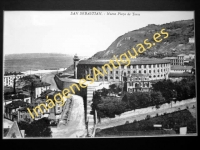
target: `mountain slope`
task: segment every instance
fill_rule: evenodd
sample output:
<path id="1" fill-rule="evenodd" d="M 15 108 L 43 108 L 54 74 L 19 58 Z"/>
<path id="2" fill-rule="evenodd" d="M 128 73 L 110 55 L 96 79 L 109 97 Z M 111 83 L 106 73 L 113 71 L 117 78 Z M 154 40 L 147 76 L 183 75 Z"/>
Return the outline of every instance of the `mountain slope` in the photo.
<path id="1" fill-rule="evenodd" d="M 194 44 L 192 44 L 188 43 L 189 39 L 189 38 L 194 37 L 194 21 L 193 19 L 191 20 L 185 20 L 168 23 L 160 25 L 151 24 L 145 27 L 126 33 L 123 35 L 117 38 L 106 50 L 98 52 L 89 59 L 113 58 L 113 55 L 119 55 L 125 52 L 140 43 L 144 43 L 142 42 L 146 39 L 149 39 L 149 41 L 153 41 L 153 35 L 157 32 L 158 32 L 162 29 L 166 29 L 166 33 L 167 31 L 169 34 L 169 36 L 166 40 L 165 38 L 165 42 L 156 43 L 156 46 L 154 46 L 150 49 L 140 56 L 147 57 L 151 56 L 155 53 L 153 52 L 161 53 L 165 54 L 169 56 L 175 51 L 177 54 L 182 53 L 189 53 L 190 51 L 194 51 Z"/>

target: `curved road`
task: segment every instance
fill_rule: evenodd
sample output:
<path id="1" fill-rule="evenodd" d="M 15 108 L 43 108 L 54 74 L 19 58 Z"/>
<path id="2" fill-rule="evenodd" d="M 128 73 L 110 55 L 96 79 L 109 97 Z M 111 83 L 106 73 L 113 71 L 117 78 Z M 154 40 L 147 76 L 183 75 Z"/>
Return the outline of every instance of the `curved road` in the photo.
<path id="1" fill-rule="evenodd" d="M 55 138 L 69 138 L 84 137 L 87 133 L 86 127 L 85 123 L 84 110 L 83 98 L 79 96 L 75 95 L 73 95 L 72 97 L 73 105 L 72 103 L 71 116 L 70 114 L 69 119 L 70 121 L 65 125 L 66 124 L 61 124 L 56 128 L 52 130 L 52 137 Z M 65 112 L 64 110 L 63 112 Z"/>
<path id="2" fill-rule="evenodd" d="M 56 73 L 48 73 L 50 74 L 45 74 L 43 75 L 41 80 L 44 82 L 51 84 L 50 89 L 55 90 L 61 90 L 59 89 L 58 88 L 54 79 L 54 77 Z"/>

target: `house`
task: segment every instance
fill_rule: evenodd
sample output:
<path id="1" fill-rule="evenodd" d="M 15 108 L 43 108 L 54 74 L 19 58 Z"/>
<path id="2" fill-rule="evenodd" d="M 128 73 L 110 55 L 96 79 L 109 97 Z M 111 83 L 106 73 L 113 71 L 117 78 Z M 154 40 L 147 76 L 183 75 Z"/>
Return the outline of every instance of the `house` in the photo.
<path id="1" fill-rule="evenodd" d="M 18 125 L 16 121 L 15 120 L 13 124 L 12 124 L 11 128 L 7 127 L 4 127 L 3 131 L 4 129 L 4 138 L 24 138 L 25 136 L 25 130 L 20 130 Z"/>
<path id="2" fill-rule="evenodd" d="M 151 85 L 151 83 L 149 79 L 149 75 L 147 74 L 134 73 L 128 76 L 127 77 L 127 82 L 125 82 L 125 83 L 127 87 L 127 92 L 133 93 L 131 92 L 146 92 L 150 91 Z"/>
<path id="3" fill-rule="evenodd" d="M 35 81 L 37 82 L 32 82 L 32 83 L 31 85 L 27 85 L 22 88 L 23 90 L 27 91 L 32 94 L 32 97 L 33 99 L 31 103 L 34 103 L 36 98 L 40 97 L 42 92 L 43 92 L 50 89 L 50 86 L 51 84 L 45 82 Z"/>
<path id="4" fill-rule="evenodd" d="M 17 112 L 19 108 L 26 106 L 27 106 L 30 104 L 21 100 L 16 100 L 18 101 L 12 101 L 11 103 L 7 104 L 5 104 L 4 113 L 4 117 L 10 120 L 14 121 L 18 121 L 18 115 L 17 117 L 18 112 Z"/>
<path id="5" fill-rule="evenodd" d="M 5 72 L 4 77 L 4 86 L 8 86 L 13 87 L 14 83 L 14 79 L 16 78 L 16 82 L 17 81 L 24 76 L 24 74 L 20 72 L 16 73 L 17 72 Z"/>

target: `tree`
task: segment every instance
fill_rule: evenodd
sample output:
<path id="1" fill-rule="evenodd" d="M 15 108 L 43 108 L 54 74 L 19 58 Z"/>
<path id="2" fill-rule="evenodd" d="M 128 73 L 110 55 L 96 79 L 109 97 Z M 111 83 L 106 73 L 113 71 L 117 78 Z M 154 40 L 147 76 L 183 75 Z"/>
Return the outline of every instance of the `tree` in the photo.
<path id="1" fill-rule="evenodd" d="M 19 122 L 19 126 L 20 130 L 25 130 L 25 132 L 27 137 L 51 137 L 51 132 L 52 134 L 50 127 L 49 129 L 50 121 L 50 120 L 46 118 L 41 118 L 43 119 L 35 120 L 30 124 L 25 122 L 20 121 L 22 122 Z"/>

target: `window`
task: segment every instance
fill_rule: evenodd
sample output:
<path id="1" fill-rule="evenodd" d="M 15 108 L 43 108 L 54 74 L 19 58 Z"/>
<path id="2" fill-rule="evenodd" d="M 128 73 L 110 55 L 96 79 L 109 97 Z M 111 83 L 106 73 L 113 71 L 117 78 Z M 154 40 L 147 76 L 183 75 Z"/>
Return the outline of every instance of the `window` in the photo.
<path id="1" fill-rule="evenodd" d="M 141 68 L 141 65 L 138 65 L 138 68 Z"/>
<path id="2" fill-rule="evenodd" d="M 146 68 L 146 65 L 144 65 L 144 68 Z"/>
<path id="3" fill-rule="evenodd" d="M 116 77 L 116 79 L 119 79 L 119 77 Z"/>
<path id="4" fill-rule="evenodd" d="M 149 73 L 151 73 L 151 70 L 149 70 Z"/>
<path id="5" fill-rule="evenodd" d="M 139 73 L 141 73 L 141 70 L 139 70 Z"/>
<path id="6" fill-rule="evenodd" d="M 128 74 L 130 74 L 130 71 L 128 71 Z"/>
<path id="7" fill-rule="evenodd" d="M 116 71 L 116 74 L 118 74 L 118 71 Z"/>
<path id="8" fill-rule="evenodd" d="M 151 76 L 148 77 L 151 78 Z"/>
<path id="9" fill-rule="evenodd" d="M 151 68 L 151 65 L 149 65 L 149 68 Z"/>
<path id="10" fill-rule="evenodd" d="M 107 79 L 107 76 L 105 76 L 105 79 Z"/>
<path id="11" fill-rule="evenodd" d="M 110 77 L 110 79 L 113 79 L 113 77 Z"/>
<path id="12" fill-rule="evenodd" d="M 130 65 L 128 65 L 127 68 L 130 68 Z"/>
<path id="13" fill-rule="evenodd" d="M 60 110 L 60 107 L 57 107 L 58 110 Z"/>
<path id="14" fill-rule="evenodd" d="M 156 71 L 159 72 L 159 69 Z"/>
<path id="15" fill-rule="evenodd" d="M 112 74 L 112 71 L 110 71 L 110 74 Z"/>
<path id="16" fill-rule="evenodd" d="M 124 67 L 125 66 L 121 66 L 122 70 Z"/>
<path id="17" fill-rule="evenodd" d="M 144 73 L 146 73 L 146 70 L 144 70 Z"/>
<path id="18" fill-rule="evenodd" d="M 159 75 L 158 76 L 159 78 Z"/>
<path id="19" fill-rule="evenodd" d="M 134 66 L 133 64 L 133 68 L 136 68 L 135 64 Z"/>
<path id="20" fill-rule="evenodd" d="M 136 73 L 135 69 L 133 72 L 134 73 Z"/>

